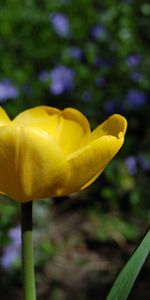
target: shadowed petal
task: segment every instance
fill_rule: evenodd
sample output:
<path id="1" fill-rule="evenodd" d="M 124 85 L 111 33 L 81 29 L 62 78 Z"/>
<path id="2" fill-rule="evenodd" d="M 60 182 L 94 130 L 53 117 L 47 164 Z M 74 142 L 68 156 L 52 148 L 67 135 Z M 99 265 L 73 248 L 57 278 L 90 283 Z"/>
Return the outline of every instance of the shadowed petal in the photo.
<path id="1" fill-rule="evenodd" d="M 127 123 L 126 119 L 122 116 L 117 114 L 115 114 L 111 116 L 105 121 L 101 124 L 94 130 L 92 131 L 90 140 L 92 141 L 93 140 L 102 136 L 106 135 L 110 135 L 118 137 L 121 131 L 124 135 L 125 134 L 127 127 Z"/>

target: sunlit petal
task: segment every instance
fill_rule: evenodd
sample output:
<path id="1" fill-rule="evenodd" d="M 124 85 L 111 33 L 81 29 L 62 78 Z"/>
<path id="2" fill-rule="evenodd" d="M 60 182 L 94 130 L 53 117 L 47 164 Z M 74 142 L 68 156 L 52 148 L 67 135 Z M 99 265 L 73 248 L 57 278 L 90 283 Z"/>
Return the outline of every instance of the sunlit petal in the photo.
<path id="1" fill-rule="evenodd" d="M 28 128 L 23 128 L 11 125 L 6 127 L 0 128 L 0 170 L 3 170 L 0 173 L 0 190 L 4 193 L 21 202 L 28 201 L 32 199 L 46 197 L 50 195 L 51 189 L 53 187 L 59 187 L 65 183 L 66 171 L 66 160 L 61 150 L 51 137 L 45 132 L 39 129 L 27 127 Z"/>
<path id="2" fill-rule="evenodd" d="M 111 136 L 107 135 L 99 138 L 91 142 L 91 143 L 70 155 L 68 158 L 68 163 L 69 171 L 68 182 L 66 186 L 64 184 L 64 188 L 61 191 L 59 190 L 60 195 L 76 192 L 92 183 L 103 170 L 109 162 L 115 155 L 121 147 L 124 141 L 124 137 L 123 135 L 118 138 Z"/>
<path id="3" fill-rule="evenodd" d="M 72 108 L 68 108 L 62 111 L 51 107 L 40 106 L 35 108 L 29 109 L 18 115 L 13 121 L 13 123 L 22 126 L 33 126 L 41 129 L 45 131 L 51 135 L 60 146 L 65 155 L 66 154 L 74 151 L 84 144 L 86 138 L 90 131 L 89 123 L 82 113 Z"/>
<path id="4" fill-rule="evenodd" d="M 75 151 L 85 144 L 89 135 L 90 131 L 90 127 L 88 122 L 84 115 L 82 114 L 78 111 L 74 109 L 69 108 L 62 111 L 61 121 L 62 126 L 60 130 L 58 139 L 57 140 L 61 148 L 65 155 L 66 155 Z"/>
<path id="5" fill-rule="evenodd" d="M 0 126 L 3 126 L 11 122 L 8 116 L 2 107 L 0 107 Z"/>
<path id="6" fill-rule="evenodd" d="M 119 150 L 124 142 L 124 137 L 127 126 L 127 122 L 125 118 L 116 114 L 112 116 L 100 125 L 91 133 L 88 121 L 84 115 L 78 111 L 72 108 L 67 108 L 62 111 L 51 107 L 42 106 L 29 109 L 19 114 L 12 122 L 1 107 L 0 112 L 0 191 L 17 201 L 22 202 L 30 201 L 34 199 L 55 196 L 61 196 L 80 191 L 90 185 L 102 172 L 106 166 Z"/>

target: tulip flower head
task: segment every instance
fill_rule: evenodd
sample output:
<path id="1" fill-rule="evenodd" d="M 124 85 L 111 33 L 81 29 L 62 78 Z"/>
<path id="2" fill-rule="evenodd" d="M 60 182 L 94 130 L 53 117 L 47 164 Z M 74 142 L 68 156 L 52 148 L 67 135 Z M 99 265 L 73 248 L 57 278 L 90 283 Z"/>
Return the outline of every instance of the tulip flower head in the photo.
<path id="1" fill-rule="evenodd" d="M 106 166 L 119 150 L 123 144 L 127 125 L 126 119 L 120 115 L 114 114 L 91 132 L 88 121 L 82 113 L 72 108 L 67 108 L 62 111 L 53 107 L 39 106 L 34 108 L 28 109 L 21 113 L 11 121 L 4 110 L 0 107 L 0 192 L 7 195 L 15 200 L 19 202 L 27 202 L 36 199 L 47 197 L 57 197 L 67 195 L 82 190 L 91 184 L 102 172 Z"/>

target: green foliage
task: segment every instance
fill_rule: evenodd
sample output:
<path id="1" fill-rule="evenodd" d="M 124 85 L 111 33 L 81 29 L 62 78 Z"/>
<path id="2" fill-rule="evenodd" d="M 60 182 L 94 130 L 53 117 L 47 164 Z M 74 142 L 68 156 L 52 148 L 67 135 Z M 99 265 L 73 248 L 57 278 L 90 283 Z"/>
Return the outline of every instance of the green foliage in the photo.
<path id="1" fill-rule="evenodd" d="M 125 240 L 131 241 L 138 237 L 139 234 L 137 229 L 135 225 L 124 220 L 117 216 L 110 214 L 104 214 L 96 209 L 91 211 L 90 212 L 90 218 L 92 223 L 95 227 L 95 229 L 93 235 L 97 240 L 104 241 L 112 240 L 116 241 L 119 245 L 124 244 Z"/>
<path id="2" fill-rule="evenodd" d="M 5 197 L 4 199 L 1 195 L 0 200 L 1 203 L 0 208 L 0 245 L 1 247 L 8 243 L 9 241 L 8 237 L 7 236 L 7 232 L 10 227 L 12 227 L 13 221 L 14 221 L 18 211 L 17 207 L 13 202 L 12 204 L 9 200 L 7 201 Z"/>
<path id="3" fill-rule="evenodd" d="M 150 231 L 149 229 L 147 233 L 145 236 L 125 266 L 118 276 L 115 282 L 106 299 L 107 300 L 126 300 L 135 281 L 150 251 Z"/>

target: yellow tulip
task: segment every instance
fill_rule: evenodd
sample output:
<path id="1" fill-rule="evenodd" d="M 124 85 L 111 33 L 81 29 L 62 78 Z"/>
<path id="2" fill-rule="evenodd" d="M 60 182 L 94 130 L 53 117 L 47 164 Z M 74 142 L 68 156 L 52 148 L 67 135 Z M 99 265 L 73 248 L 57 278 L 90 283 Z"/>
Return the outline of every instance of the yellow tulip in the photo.
<path id="1" fill-rule="evenodd" d="M 92 183 L 101 173 L 108 163 L 115 155 L 122 146 L 127 126 L 127 122 L 125 118 L 117 114 L 113 115 L 91 132 L 88 121 L 82 113 L 72 108 L 67 108 L 62 111 L 55 108 L 44 106 L 38 106 L 24 111 L 11 121 L 3 109 L 0 107 L 0 192 L 9 196 L 19 202 L 27 202 L 34 199 L 52 196 L 57 197 L 70 194 L 82 190 Z"/>

